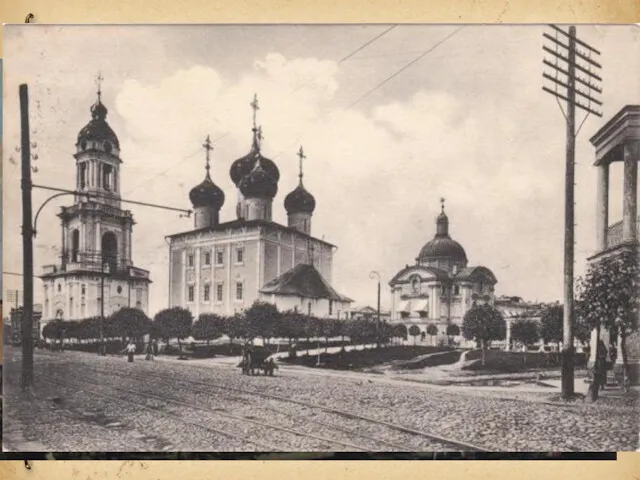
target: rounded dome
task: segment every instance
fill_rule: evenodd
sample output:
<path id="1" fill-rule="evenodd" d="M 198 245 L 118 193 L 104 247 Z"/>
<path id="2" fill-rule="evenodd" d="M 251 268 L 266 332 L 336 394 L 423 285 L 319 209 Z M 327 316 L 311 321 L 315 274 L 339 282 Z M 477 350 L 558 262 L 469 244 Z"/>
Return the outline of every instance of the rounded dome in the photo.
<path id="1" fill-rule="evenodd" d="M 230 176 L 235 185 L 238 186 L 241 180 L 250 173 L 255 165 L 256 161 L 260 160 L 263 169 L 267 172 L 274 178 L 276 182 L 279 180 L 280 176 L 279 170 L 273 161 L 265 157 L 256 149 L 253 147 L 251 152 L 245 156 L 238 159 L 233 162 L 230 169 Z"/>
<path id="2" fill-rule="evenodd" d="M 300 185 L 286 196 L 284 202 L 284 206 L 288 214 L 295 213 L 313 213 L 316 205 L 315 198 L 306 190 L 302 184 Z"/>
<path id="3" fill-rule="evenodd" d="M 109 153 L 112 151 L 112 147 L 119 149 L 119 141 L 115 133 L 111 128 L 106 121 L 106 116 L 108 112 L 107 108 L 99 100 L 90 108 L 92 120 L 79 131 L 77 139 L 77 144 L 83 150 L 87 148 L 87 142 L 92 141 L 100 143 L 100 147 Z"/>
<path id="4" fill-rule="evenodd" d="M 217 210 L 221 208 L 225 200 L 224 192 L 217 186 L 213 183 L 208 173 L 205 180 L 190 190 L 189 197 L 194 207 L 212 207 Z"/>
<path id="5" fill-rule="evenodd" d="M 467 257 L 464 248 L 456 241 L 447 236 L 437 236 L 423 246 L 418 257 L 418 261 L 423 262 L 427 262 L 430 260 L 445 258 L 465 263 L 467 262 Z"/>
<path id="6" fill-rule="evenodd" d="M 240 180 L 239 187 L 242 194 L 245 198 L 265 198 L 270 199 L 274 198 L 277 192 L 277 185 L 278 179 L 264 168 L 261 161 L 257 161 L 254 168 Z"/>

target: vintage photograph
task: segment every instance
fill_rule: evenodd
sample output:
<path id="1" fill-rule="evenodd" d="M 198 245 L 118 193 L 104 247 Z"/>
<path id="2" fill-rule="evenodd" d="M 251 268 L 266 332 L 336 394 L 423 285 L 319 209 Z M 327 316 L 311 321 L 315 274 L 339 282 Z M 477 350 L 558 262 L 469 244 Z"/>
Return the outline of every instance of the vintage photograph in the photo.
<path id="1" fill-rule="evenodd" d="M 614 452 L 640 449 L 638 370 L 640 365 L 638 238 L 638 162 L 640 158 L 640 28 L 636 25 L 54 25 L 25 24 L 3 26 L 2 149 L 3 452 Z"/>

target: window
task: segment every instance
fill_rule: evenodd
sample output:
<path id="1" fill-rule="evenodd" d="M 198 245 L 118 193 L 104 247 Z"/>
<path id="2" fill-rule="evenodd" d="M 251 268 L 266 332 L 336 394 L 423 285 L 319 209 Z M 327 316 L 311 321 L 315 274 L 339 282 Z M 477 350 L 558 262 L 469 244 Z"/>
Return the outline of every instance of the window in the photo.
<path id="1" fill-rule="evenodd" d="M 241 282 L 237 282 L 236 285 L 236 300 L 240 301 L 243 300 L 243 283 Z"/>
<path id="2" fill-rule="evenodd" d="M 240 247 L 236 249 L 236 263 L 243 263 L 243 255 L 244 251 L 242 247 Z"/>
<path id="3" fill-rule="evenodd" d="M 210 285 L 206 284 L 205 283 L 203 294 L 204 302 L 209 302 L 210 300 Z"/>
<path id="4" fill-rule="evenodd" d="M 224 254 L 223 250 L 217 250 L 216 253 L 216 264 L 219 265 L 223 265 L 224 261 Z"/>
<path id="5" fill-rule="evenodd" d="M 308 307 L 307 310 L 308 310 L 307 313 L 310 317 L 311 313 L 311 302 L 308 302 L 307 307 Z"/>
<path id="6" fill-rule="evenodd" d="M 103 186 L 104 190 L 111 191 L 113 188 L 113 169 L 111 165 L 103 165 Z"/>
<path id="7" fill-rule="evenodd" d="M 218 302 L 222 302 L 223 300 L 223 284 L 217 284 L 216 287 L 216 301 Z"/>
<path id="8" fill-rule="evenodd" d="M 193 302 L 194 300 L 194 287 L 193 285 L 189 285 L 188 288 L 188 302 Z"/>
<path id="9" fill-rule="evenodd" d="M 204 255 L 204 265 L 210 265 L 211 263 L 211 254 L 208 252 L 207 251 Z"/>
<path id="10" fill-rule="evenodd" d="M 194 256 L 193 254 L 189 254 L 187 257 L 187 263 L 188 267 L 194 267 Z"/>
<path id="11" fill-rule="evenodd" d="M 83 285 L 81 287 L 81 294 L 84 296 L 86 293 L 86 287 L 87 286 Z"/>
<path id="12" fill-rule="evenodd" d="M 333 300 L 329 300 L 329 315 L 330 317 L 333 313 Z"/>
<path id="13" fill-rule="evenodd" d="M 62 291 L 61 290 L 61 284 L 58 284 L 57 287 L 58 292 Z"/>
<path id="14" fill-rule="evenodd" d="M 459 295 L 460 293 L 460 288 L 457 284 L 455 287 L 454 285 L 454 295 Z"/>
<path id="15" fill-rule="evenodd" d="M 79 173 L 80 189 L 84 189 L 86 186 L 86 165 L 87 164 L 83 163 L 79 165 Z"/>

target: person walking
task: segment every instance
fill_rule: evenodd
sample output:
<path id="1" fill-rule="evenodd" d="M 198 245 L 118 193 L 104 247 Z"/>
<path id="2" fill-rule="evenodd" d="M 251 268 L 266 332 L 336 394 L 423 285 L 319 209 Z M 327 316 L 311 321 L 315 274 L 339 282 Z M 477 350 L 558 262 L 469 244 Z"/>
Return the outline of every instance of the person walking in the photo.
<path id="1" fill-rule="evenodd" d="M 126 350 L 128 357 L 128 362 L 133 362 L 134 360 L 134 355 L 136 351 L 136 347 L 134 342 L 132 341 L 134 340 L 130 340 L 126 348 Z"/>
<path id="2" fill-rule="evenodd" d="M 152 339 L 151 341 L 150 339 L 146 346 L 146 355 L 145 360 L 149 360 L 153 361 L 154 359 L 154 352 Z"/>

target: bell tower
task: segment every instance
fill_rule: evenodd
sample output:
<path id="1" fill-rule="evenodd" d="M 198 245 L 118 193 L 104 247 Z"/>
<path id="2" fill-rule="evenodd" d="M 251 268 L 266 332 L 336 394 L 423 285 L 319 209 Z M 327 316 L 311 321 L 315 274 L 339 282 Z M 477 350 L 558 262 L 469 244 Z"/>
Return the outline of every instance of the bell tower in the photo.
<path id="1" fill-rule="evenodd" d="M 79 194 L 75 196 L 73 205 L 62 208 L 58 216 L 61 221 L 61 264 L 46 267 L 42 276 L 45 292 L 45 305 L 43 315 L 45 322 L 53 318 L 80 319 L 112 313 L 125 306 L 147 310 L 148 298 L 149 272 L 132 266 L 132 229 L 134 222 L 131 211 L 121 209 L 120 184 L 121 163 L 119 139 L 106 121 L 108 110 L 102 102 L 101 76 L 97 76 L 97 99 L 90 108 L 91 120 L 79 131 L 75 146 L 76 190 Z"/>

